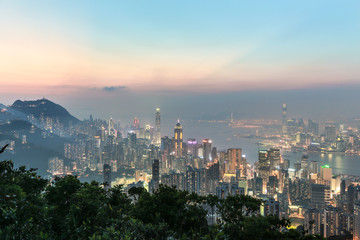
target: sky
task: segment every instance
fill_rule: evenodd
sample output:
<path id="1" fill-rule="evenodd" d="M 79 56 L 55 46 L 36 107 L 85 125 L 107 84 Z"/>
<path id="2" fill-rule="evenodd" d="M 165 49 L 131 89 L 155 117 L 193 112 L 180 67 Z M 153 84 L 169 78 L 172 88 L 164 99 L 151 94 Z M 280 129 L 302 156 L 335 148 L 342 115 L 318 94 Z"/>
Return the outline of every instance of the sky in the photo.
<path id="1" fill-rule="evenodd" d="M 0 0 L 0 102 L 10 104 L 17 99 L 36 99 L 45 97 L 64 106 L 81 119 L 91 114 L 103 117 L 132 118 L 137 115 L 145 117 L 153 114 L 155 107 L 161 107 L 173 118 L 223 118 L 233 111 L 240 117 L 277 117 L 282 101 L 292 105 L 295 115 L 332 116 L 335 105 L 340 115 L 355 116 L 360 110 L 356 103 L 360 100 L 355 90 L 360 90 L 360 1 L 305 0 L 299 1 L 255 1 L 231 0 L 165 1 L 156 0 L 116 1 L 69 0 L 59 1 L 22 0 L 12 1 Z"/>

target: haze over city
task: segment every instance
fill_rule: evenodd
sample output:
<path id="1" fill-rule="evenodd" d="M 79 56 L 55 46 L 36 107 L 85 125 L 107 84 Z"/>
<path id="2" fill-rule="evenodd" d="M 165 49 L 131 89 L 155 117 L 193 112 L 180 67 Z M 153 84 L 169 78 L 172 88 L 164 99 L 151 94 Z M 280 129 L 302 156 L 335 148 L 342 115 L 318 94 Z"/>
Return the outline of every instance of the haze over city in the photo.
<path id="1" fill-rule="evenodd" d="M 271 2 L 223 1 L 172 2 L 156 1 L 116 2 L 78 1 L 70 5 L 65 1 L 54 2 L 44 1 L 1 1 L 0 25 L 2 30 L 0 42 L 0 78 L 2 84 L 0 102 L 10 104 L 18 98 L 31 99 L 46 97 L 62 104 L 81 119 L 92 113 L 100 117 L 129 118 L 140 114 L 149 115 L 154 107 L 159 106 L 171 117 L 223 119 L 233 111 L 240 117 L 276 117 L 275 111 L 282 102 L 287 102 L 297 113 L 329 118 L 329 112 L 334 108 L 347 117 L 356 117 L 359 110 L 356 103 L 360 80 L 360 48 L 359 1 L 350 1 L 346 4 L 336 1 L 304 1 L 298 2 L 280 1 L 275 4 Z"/>

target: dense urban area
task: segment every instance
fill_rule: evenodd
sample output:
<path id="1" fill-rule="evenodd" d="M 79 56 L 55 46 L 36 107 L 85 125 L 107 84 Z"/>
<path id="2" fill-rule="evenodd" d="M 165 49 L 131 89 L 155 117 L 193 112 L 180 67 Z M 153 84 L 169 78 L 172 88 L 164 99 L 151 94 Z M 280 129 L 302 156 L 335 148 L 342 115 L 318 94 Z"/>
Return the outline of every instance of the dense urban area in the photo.
<path id="1" fill-rule="evenodd" d="M 161 114 L 159 108 L 154 109 L 154 122 L 142 125 L 136 116 L 130 126 L 122 126 L 113 119 L 105 120 L 91 118 L 81 121 L 72 116 L 62 107 L 46 99 L 32 101 L 16 101 L 12 106 L 1 106 L 0 144 L 8 145 L 0 158 L 14 159 L 15 166 L 24 165 L 28 168 L 37 168 L 41 178 L 33 170 L 15 169 L 10 162 L 2 162 L 2 184 L 6 183 L 9 173 L 20 179 L 17 183 L 21 188 L 28 184 L 30 188 L 23 190 L 29 195 L 37 196 L 45 191 L 46 201 L 51 211 L 61 211 L 52 219 L 46 219 L 54 229 L 37 231 L 59 239 L 70 237 L 77 240 L 81 236 L 91 236 L 95 239 L 132 238 L 132 230 L 139 229 L 139 239 L 155 238 L 162 239 L 188 237 L 194 239 L 255 239 L 249 229 L 268 220 L 270 228 L 277 229 L 279 239 L 294 234 L 294 240 L 311 235 L 331 239 L 360 239 L 360 177 L 334 171 L 330 165 L 309 159 L 309 153 L 357 155 L 360 150 L 359 132 L 356 127 L 336 122 L 318 122 L 310 120 L 288 118 L 287 106 L 283 103 L 281 121 L 264 120 L 251 122 L 255 127 L 254 134 L 246 134 L 241 137 L 258 139 L 258 159 L 253 165 L 249 162 L 241 147 L 218 150 L 211 139 L 198 139 L 195 135 L 184 140 L 182 120 L 174 122 L 173 136 L 163 136 L 161 129 Z M 126 230 L 105 224 L 107 215 L 115 219 L 111 207 L 123 210 L 122 225 L 130 224 Z M 249 127 L 250 121 L 236 120 L 232 116 L 224 122 L 230 128 Z M 254 216 L 263 217 L 238 230 L 231 224 L 243 223 Z M 301 152 L 302 158 L 292 164 L 287 156 L 288 152 Z M 39 156 L 38 163 L 25 159 L 35 152 Z M 4 204 L 12 196 L 1 194 L 0 204 Z M 64 234 L 54 237 L 56 223 Z M 101 223 L 102 231 L 96 230 L 95 217 Z M 102 215 L 90 215 L 91 208 L 97 209 Z M 74 191 L 61 196 L 62 191 L 68 187 Z M 84 225 L 79 225 L 76 221 L 88 221 L 89 229 Z M 275 235 L 264 236 L 257 239 L 276 239 Z M 77 211 L 71 220 L 69 212 L 71 208 Z M 72 228 L 78 235 L 63 232 Z M 63 219 L 74 222 L 73 226 L 68 222 L 59 224 Z M 10 221 L 4 213 L 1 221 Z M 248 231 L 246 237 L 237 231 Z M 66 198 L 75 200 L 67 205 Z M 23 231 L 28 230 L 27 222 L 23 227 Z M 153 215 L 158 215 L 157 219 L 148 219 Z M 110 209 L 100 205 L 105 203 L 109 205 Z M 88 183 L 94 180 L 102 184 Z M 17 154 L 22 161 L 16 162 Z M 182 221 L 178 216 L 184 213 Z M 77 192 L 83 195 L 72 196 Z M 108 238 L 103 237 L 107 230 Z M 127 222 L 127 216 L 133 223 Z M 272 141 L 265 146 L 265 141 Z M 242 211 L 233 212 L 237 208 Z M 6 228 L 10 232 L 15 229 Z M 177 222 L 184 225 L 176 226 Z M 41 152 L 46 154 L 40 157 Z"/>

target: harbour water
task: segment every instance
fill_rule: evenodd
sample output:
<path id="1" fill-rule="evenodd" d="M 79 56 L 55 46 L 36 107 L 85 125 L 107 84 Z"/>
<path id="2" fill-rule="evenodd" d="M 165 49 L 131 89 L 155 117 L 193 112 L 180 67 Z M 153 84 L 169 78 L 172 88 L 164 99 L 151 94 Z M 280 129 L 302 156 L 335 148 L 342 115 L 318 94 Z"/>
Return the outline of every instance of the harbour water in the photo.
<path id="1" fill-rule="evenodd" d="M 212 139 L 213 143 L 212 145 L 219 150 L 225 150 L 228 148 L 242 148 L 243 152 L 247 157 L 247 161 L 253 165 L 258 160 L 258 149 L 266 149 L 272 146 L 270 145 L 260 145 L 257 143 L 267 141 L 263 139 L 237 137 L 234 135 L 241 135 L 253 133 L 253 129 L 230 128 L 226 123 L 211 122 L 201 121 L 186 121 L 182 123 L 184 131 L 184 140 L 191 137 L 197 139 L 198 142 L 206 138 Z M 342 153 L 330 153 L 326 154 L 315 152 L 308 152 L 309 161 L 317 161 L 320 166 L 327 164 L 333 169 L 333 174 L 343 174 L 360 176 L 360 155 L 353 155 Z M 301 152 L 282 151 L 282 155 L 284 159 L 290 159 L 290 166 L 293 167 L 294 163 L 300 160 L 303 153 Z"/>

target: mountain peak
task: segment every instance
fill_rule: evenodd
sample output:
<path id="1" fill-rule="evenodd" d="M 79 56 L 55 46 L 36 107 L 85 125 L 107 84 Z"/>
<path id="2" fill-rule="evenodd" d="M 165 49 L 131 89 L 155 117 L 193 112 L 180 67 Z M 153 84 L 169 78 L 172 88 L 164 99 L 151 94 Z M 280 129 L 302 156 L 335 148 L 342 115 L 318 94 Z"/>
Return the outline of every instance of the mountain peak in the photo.
<path id="1" fill-rule="evenodd" d="M 59 120 L 60 123 L 64 124 L 64 126 L 68 126 L 71 121 L 74 125 L 80 121 L 70 114 L 64 107 L 49 100 L 44 98 L 40 99 L 27 101 L 17 100 L 11 105 L 11 108 L 20 111 L 29 115 L 33 115 L 35 118 L 46 117 Z"/>

